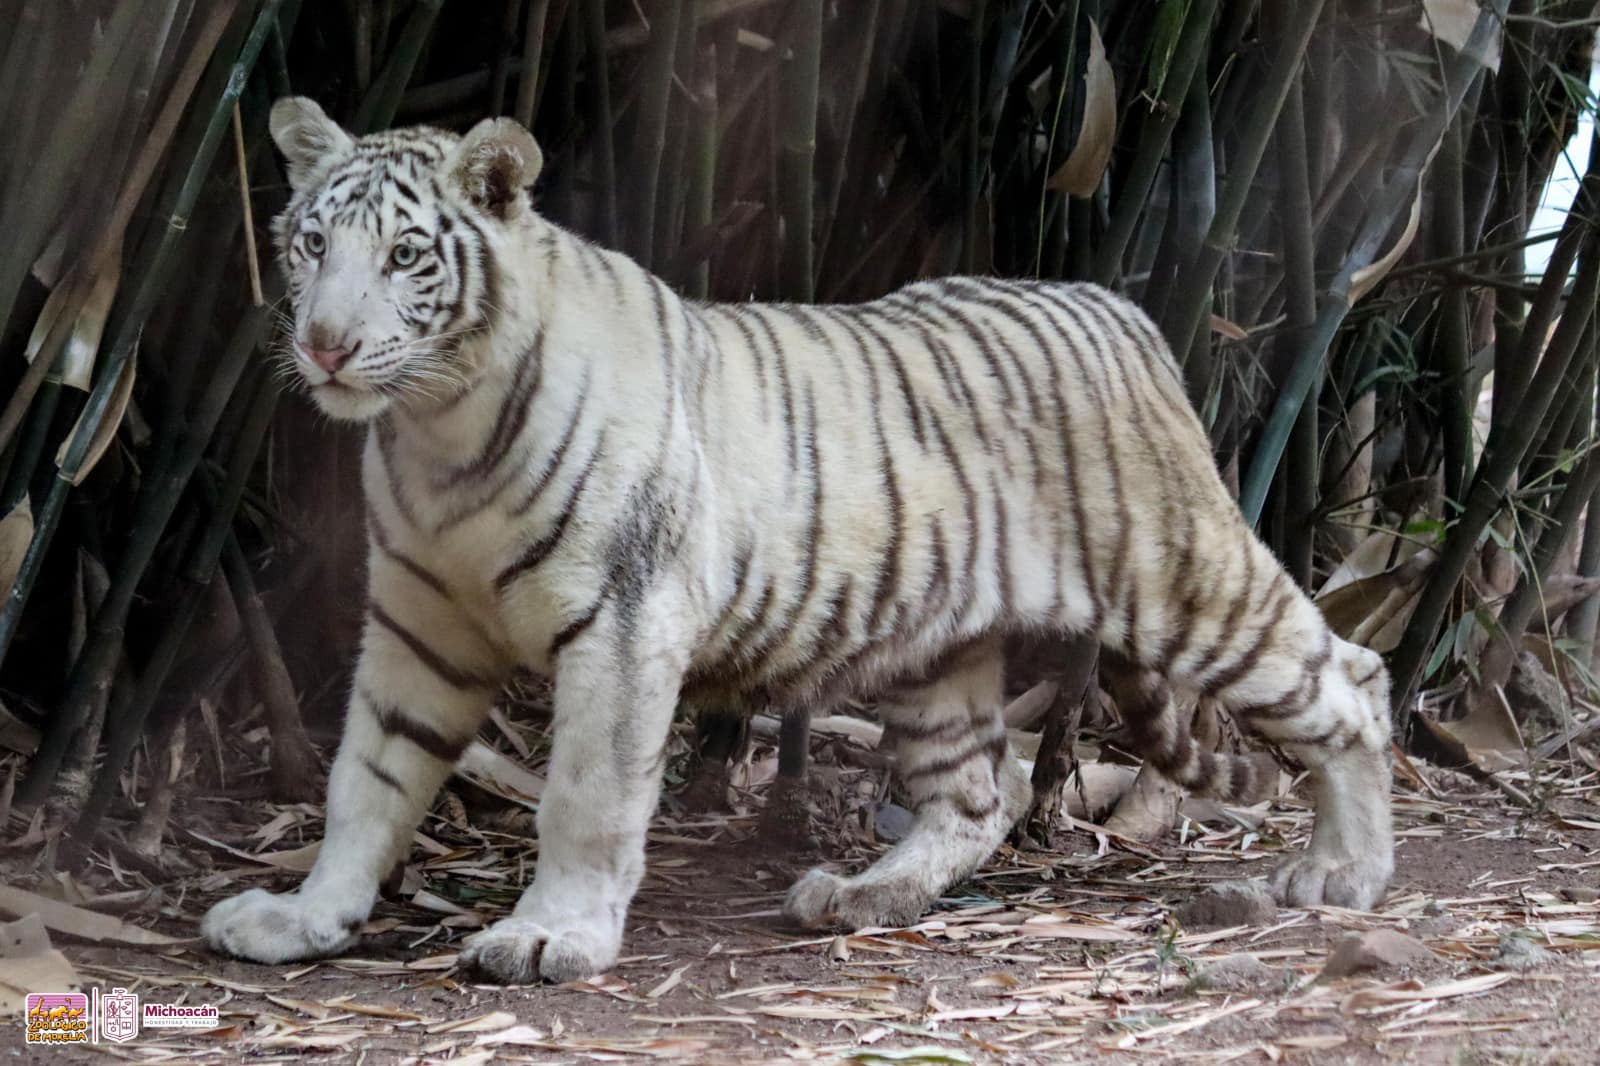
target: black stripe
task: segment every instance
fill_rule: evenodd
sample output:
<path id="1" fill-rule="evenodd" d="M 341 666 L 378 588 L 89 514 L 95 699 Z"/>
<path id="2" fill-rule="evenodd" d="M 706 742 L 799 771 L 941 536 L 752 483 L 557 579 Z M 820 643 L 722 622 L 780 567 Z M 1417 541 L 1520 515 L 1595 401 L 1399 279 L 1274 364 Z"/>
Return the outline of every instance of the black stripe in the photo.
<path id="1" fill-rule="evenodd" d="M 372 711 L 382 732 L 390 736 L 401 737 L 440 761 L 454 764 L 471 741 L 471 737 L 459 738 L 449 737 L 391 705 L 379 702 L 364 688 L 360 693 L 363 700 Z"/>
<path id="2" fill-rule="evenodd" d="M 402 797 L 409 798 L 408 794 L 399 781 L 369 758 L 363 757 L 362 762 L 363 766 L 379 781 L 393 790 Z"/>
<path id="3" fill-rule="evenodd" d="M 586 464 L 575 480 L 552 528 L 544 535 L 534 541 L 509 565 L 496 576 L 494 583 L 497 590 L 502 593 L 521 577 L 545 561 L 560 543 L 574 512 L 578 500 L 604 449 L 604 430 L 600 438 Z"/>
<path id="4" fill-rule="evenodd" d="M 371 619 L 387 630 L 409 649 L 416 659 L 452 687 L 462 690 L 489 688 L 495 687 L 494 682 L 469 670 L 455 666 L 387 613 L 377 601 L 370 599 L 368 608 Z"/>
<path id="5" fill-rule="evenodd" d="M 592 625 L 605 603 L 603 596 L 584 613 L 562 628 L 552 640 L 548 653 L 549 658 L 553 660 L 563 649 Z"/>

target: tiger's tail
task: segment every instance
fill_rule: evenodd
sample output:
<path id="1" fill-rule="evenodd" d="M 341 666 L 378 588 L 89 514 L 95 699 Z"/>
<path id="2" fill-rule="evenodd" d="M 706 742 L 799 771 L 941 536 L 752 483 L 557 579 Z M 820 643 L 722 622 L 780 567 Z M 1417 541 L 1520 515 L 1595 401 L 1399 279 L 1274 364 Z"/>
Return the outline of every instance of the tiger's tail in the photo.
<path id="1" fill-rule="evenodd" d="M 1269 754 L 1238 755 L 1207 750 L 1193 735 L 1191 715 L 1174 699 L 1169 683 L 1158 673 L 1103 658 L 1102 679 L 1116 703 L 1136 749 L 1166 777 L 1192 793 L 1235 804 L 1251 804 L 1272 795 L 1279 769 L 1276 760 Z"/>

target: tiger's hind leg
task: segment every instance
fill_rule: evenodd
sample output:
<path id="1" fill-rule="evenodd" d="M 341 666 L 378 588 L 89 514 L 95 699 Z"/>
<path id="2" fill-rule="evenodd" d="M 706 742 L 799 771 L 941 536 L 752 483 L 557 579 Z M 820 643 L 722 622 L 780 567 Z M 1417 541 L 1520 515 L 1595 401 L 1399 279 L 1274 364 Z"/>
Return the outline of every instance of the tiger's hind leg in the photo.
<path id="1" fill-rule="evenodd" d="M 847 878 L 814 868 L 792 887 L 783 906 L 788 917 L 808 926 L 832 924 L 853 928 L 910 924 L 923 914 L 947 887 L 969 874 L 988 858 L 1028 807 L 1032 792 L 1026 776 L 1010 752 L 1001 716 L 1003 660 L 997 647 L 985 646 L 958 655 L 935 678 L 897 691 L 880 705 L 886 740 L 895 754 L 898 773 L 916 816 L 908 836 L 861 874 Z"/>
<path id="2" fill-rule="evenodd" d="M 1285 861 L 1272 876 L 1272 888 L 1282 902 L 1295 906 L 1327 904 L 1365 910 L 1381 901 L 1394 868 L 1390 802 L 1391 773 L 1388 676 L 1379 654 L 1340 639 L 1325 627 L 1318 613 L 1300 633 L 1260 657 L 1257 665 L 1232 684 L 1216 692 L 1237 718 L 1271 742 L 1282 747 L 1310 770 L 1315 790 L 1316 820 L 1308 850 Z"/>

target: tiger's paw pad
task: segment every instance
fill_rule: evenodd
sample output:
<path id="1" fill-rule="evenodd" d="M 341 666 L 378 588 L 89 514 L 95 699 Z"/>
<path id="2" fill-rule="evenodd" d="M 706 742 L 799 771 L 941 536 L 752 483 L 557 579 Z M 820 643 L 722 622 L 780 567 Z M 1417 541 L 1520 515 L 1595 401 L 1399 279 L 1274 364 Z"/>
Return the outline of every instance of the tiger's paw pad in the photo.
<path id="1" fill-rule="evenodd" d="M 615 962 L 616 951 L 606 949 L 587 934 L 579 931 L 553 931 L 529 918 L 511 916 L 466 939 L 458 961 L 465 970 L 500 984 L 515 985 L 531 984 L 543 981 L 558 983 L 590 977 L 603 972 Z"/>
<path id="2" fill-rule="evenodd" d="M 913 889 L 884 882 L 872 882 L 857 878 L 844 878 L 820 869 L 813 869 L 800 878 L 791 888 L 785 899 L 783 910 L 786 916 L 806 928 L 836 928 L 854 930 L 871 927 L 895 928 L 913 924 L 928 908 L 932 901 Z"/>
<path id="3" fill-rule="evenodd" d="M 1372 910 L 1384 898 L 1391 873 L 1390 865 L 1374 858 L 1350 859 L 1331 859 L 1309 852 L 1284 860 L 1273 873 L 1270 882 L 1273 894 L 1284 906 L 1297 907 L 1329 905 L 1364 911 Z"/>
<path id="4" fill-rule="evenodd" d="M 201 934 L 206 943 L 217 952 L 245 960 L 270 964 L 326 957 L 340 953 L 355 943 L 362 916 L 342 914 L 316 905 L 297 894 L 274 895 L 261 889 L 253 889 L 215 904 L 202 919 Z"/>

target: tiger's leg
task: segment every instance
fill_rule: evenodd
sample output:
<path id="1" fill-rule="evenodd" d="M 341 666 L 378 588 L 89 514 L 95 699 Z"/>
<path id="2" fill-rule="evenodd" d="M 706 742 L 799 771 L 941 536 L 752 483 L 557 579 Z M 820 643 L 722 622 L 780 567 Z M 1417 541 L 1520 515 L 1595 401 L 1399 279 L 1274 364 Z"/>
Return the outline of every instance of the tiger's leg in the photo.
<path id="1" fill-rule="evenodd" d="M 916 816 L 909 835 L 859 876 L 843 877 L 815 868 L 793 885 L 783 907 L 788 916 L 806 925 L 835 923 L 853 928 L 904 925 L 917 920 L 948 886 L 974 871 L 992 853 L 1028 806 L 1032 794 L 1028 779 L 1009 750 L 1001 717 L 1003 660 L 998 648 L 986 645 L 958 656 L 936 679 L 896 692 L 880 706 L 887 741 L 892 743 L 899 775 Z"/>
<path id="2" fill-rule="evenodd" d="M 1316 820 L 1308 850 L 1285 861 L 1271 878 L 1274 891 L 1285 904 L 1300 906 L 1326 904 L 1369 910 L 1381 900 L 1393 871 L 1388 677 L 1380 655 L 1334 636 L 1315 608 L 1294 589 L 1280 631 L 1254 641 L 1255 654 L 1223 668 L 1229 683 L 1211 689 L 1240 721 L 1287 751 L 1310 770 L 1315 789 Z"/>
<path id="3" fill-rule="evenodd" d="M 560 982 L 594 975 L 612 966 L 618 957 L 628 907 L 643 876 L 647 825 L 657 806 L 669 732 L 688 656 L 672 642 L 695 628 L 664 603 L 645 603 L 626 613 L 609 607 L 560 650 L 554 670 L 554 743 L 537 819 L 539 854 L 534 878 L 509 916 L 467 940 L 461 955 L 463 965 L 505 983 Z"/>
<path id="4" fill-rule="evenodd" d="M 215 950 L 266 964 L 326 956 L 349 948 L 375 903 L 381 882 L 407 853 L 416 828 L 431 801 L 488 712 L 499 685 L 501 666 L 468 620 L 436 587 L 418 580 L 415 572 L 402 572 L 390 557 L 374 554 L 369 612 L 340 747 L 330 775 L 326 834 L 313 869 L 298 890 L 278 896 L 256 888 L 216 904 L 202 921 L 201 934 Z"/>
<path id="5" fill-rule="evenodd" d="M 1279 772 L 1276 759 L 1264 753 L 1245 756 L 1205 750 L 1192 733 L 1193 706 L 1175 701 L 1170 685 L 1160 673 L 1139 667 L 1113 652 L 1102 651 L 1101 676 L 1122 717 L 1134 750 L 1174 783 L 1190 792 L 1232 803 L 1252 804 L 1268 796 Z"/>

